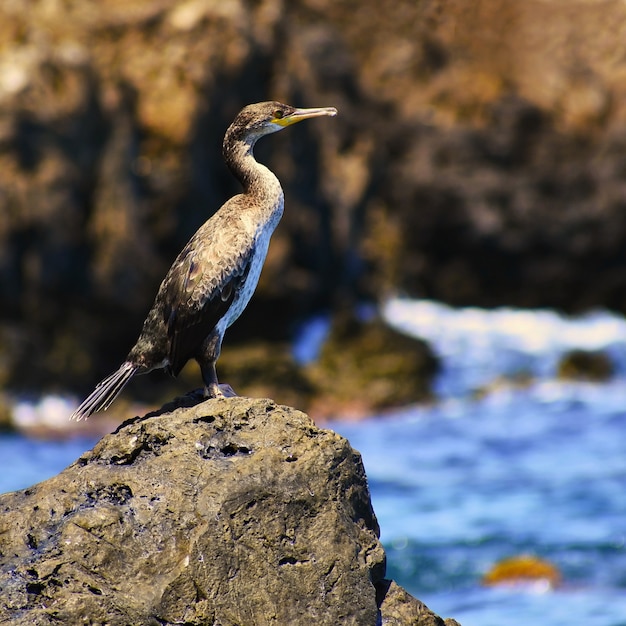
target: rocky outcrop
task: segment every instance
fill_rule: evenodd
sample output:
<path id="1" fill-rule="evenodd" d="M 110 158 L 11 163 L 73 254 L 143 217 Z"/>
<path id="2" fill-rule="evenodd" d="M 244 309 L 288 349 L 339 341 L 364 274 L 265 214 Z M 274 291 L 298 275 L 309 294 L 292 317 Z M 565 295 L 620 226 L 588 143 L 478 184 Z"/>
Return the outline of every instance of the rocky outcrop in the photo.
<path id="1" fill-rule="evenodd" d="M 399 332 L 385 324 L 379 318 L 362 320 L 348 312 L 336 314 L 317 357 L 305 365 L 295 362 L 290 344 L 251 342 L 225 348 L 219 362 L 220 380 L 227 381 L 239 394 L 254 397 L 274 397 L 282 404 L 298 404 L 317 422 L 329 419 L 359 419 L 388 409 L 432 400 L 431 384 L 439 370 L 439 361 L 427 343 Z M 197 383 L 198 375 L 196 371 L 193 376 L 185 376 L 184 382 L 190 387 Z"/>
<path id="2" fill-rule="evenodd" d="M 557 377 L 563 380 L 567 380 L 597 382 L 605 382 L 610 380 L 615 374 L 616 367 L 610 355 L 602 351 L 571 350 L 565 353 L 561 356 L 557 365 Z"/>
<path id="3" fill-rule="evenodd" d="M 385 559 L 360 457 L 347 441 L 331 431 L 318 429 L 304 413 L 266 401 L 243 398 L 212 400 L 197 404 L 188 396 L 185 407 L 167 406 L 155 413 L 128 421 L 57 476 L 28 489 L 0 496 L 0 623 L 38 625 L 58 623 L 157 624 L 287 625 L 385 624 L 442 626 L 444 622 L 394 583 L 385 580 Z"/>
<path id="4" fill-rule="evenodd" d="M 336 315 L 328 337 L 323 345 L 318 359 L 304 369 L 316 392 L 307 406 L 314 419 L 332 418 L 339 419 L 365 417 L 392 407 L 398 407 L 432 400 L 431 384 L 439 369 L 439 361 L 427 343 L 390 328 L 377 318 L 365 321 L 345 313 Z"/>
<path id="5" fill-rule="evenodd" d="M 456 620 L 449 618 L 443 621 L 422 603 L 407 592 L 393 581 L 386 581 L 381 585 L 384 595 L 381 606 L 382 626 L 444 626 L 461 626 Z"/>
<path id="6" fill-rule="evenodd" d="M 116 367 L 133 342 L 166 269 L 196 227 L 239 187 L 221 162 L 220 147 L 225 128 L 242 105 L 271 97 L 306 106 L 335 105 L 341 113 L 333 124 L 303 125 L 259 144 L 258 155 L 278 173 L 286 192 L 286 213 L 272 244 L 257 295 L 226 340 L 289 341 L 294 320 L 398 292 L 466 305 L 550 306 L 571 311 L 600 306 L 626 311 L 624 172 L 626 90 L 620 58 L 625 54 L 626 7 L 620 0 L 562 2 L 543 0 L 514 3 L 503 0 L 400 0 L 392 11 L 380 11 L 378 0 L 348 1 L 235 0 L 225 3 L 202 0 L 102 0 L 96 3 L 69 0 L 44 3 L 4 2 L 0 8 L 0 301 L 0 383 L 39 389 L 53 385 L 85 391 Z"/>

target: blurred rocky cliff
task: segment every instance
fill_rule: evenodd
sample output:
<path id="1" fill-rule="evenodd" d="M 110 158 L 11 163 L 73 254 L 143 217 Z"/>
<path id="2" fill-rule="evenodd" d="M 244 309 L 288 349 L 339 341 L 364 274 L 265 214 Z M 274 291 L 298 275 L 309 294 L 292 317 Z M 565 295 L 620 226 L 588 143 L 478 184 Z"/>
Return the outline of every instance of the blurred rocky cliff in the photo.
<path id="1" fill-rule="evenodd" d="M 287 213 L 273 240 L 260 287 L 247 312 L 228 334 L 225 348 L 252 337 L 287 343 L 296 322 L 319 310 L 337 310 L 397 292 L 459 304 L 547 306 L 573 311 L 602 305 L 626 311 L 626 5 L 615 0 L 597 2 L 532 0 L 528 2 L 436 0 L 390 2 L 245 0 L 100 0 L 5 0 L 0 6 L 0 384 L 36 388 L 53 385 L 84 390 L 119 363 L 134 340 L 166 269 L 193 231 L 239 187 L 220 159 L 222 135 L 237 111 L 246 103 L 272 98 L 303 106 L 337 105 L 341 115 L 331 123 L 308 123 L 260 143 L 256 154 L 277 173 L 285 189 Z"/>

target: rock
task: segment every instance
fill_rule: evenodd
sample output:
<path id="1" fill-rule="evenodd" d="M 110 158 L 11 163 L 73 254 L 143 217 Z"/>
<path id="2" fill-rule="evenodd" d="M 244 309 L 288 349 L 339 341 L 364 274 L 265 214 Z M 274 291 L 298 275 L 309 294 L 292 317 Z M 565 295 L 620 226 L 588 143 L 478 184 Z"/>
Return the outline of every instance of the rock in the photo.
<path id="1" fill-rule="evenodd" d="M 384 581 L 383 587 L 385 594 L 380 607 L 383 626 L 460 626 L 455 620 L 451 619 L 444 620 L 437 616 L 425 605 L 407 592 L 393 581 Z"/>
<path id="2" fill-rule="evenodd" d="M 166 269 L 194 230 L 239 187 L 226 170 L 219 152 L 224 131 L 241 105 L 274 96 L 306 106 L 333 104 L 341 111 L 335 123 L 303 126 L 259 145 L 259 156 L 278 173 L 286 192 L 286 214 L 273 241 L 256 297 L 227 338 L 289 340 L 292 322 L 347 301 L 376 300 L 397 292 L 462 305 L 551 306 L 571 312 L 600 306 L 626 312 L 626 287 L 623 153 L 626 148 L 626 85 L 620 63 L 626 44 L 619 25 L 626 20 L 626 5 L 618 0 L 583 2 L 481 0 L 478 10 L 459 0 L 399 1 L 396 10 L 380 13 L 378 0 L 362 0 L 358 16 L 351 2 L 283 2 L 133 1 L 103 0 L 88 6 L 82 0 L 36 3 L 0 2 L 0 105 L 0 288 L 2 328 L 11 326 L 12 343 L 0 342 L 0 379 L 14 389 L 70 388 L 84 393 L 119 364 L 134 340 Z"/>
<path id="3" fill-rule="evenodd" d="M 229 383 L 238 394 L 250 397 L 271 397 L 281 404 L 296 405 L 302 407 L 315 419 L 316 416 L 309 412 L 311 400 L 320 392 L 308 378 L 302 366 L 293 359 L 291 344 L 284 342 L 252 341 L 231 345 L 224 348 L 218 366 L 220 380 Z M 187 377 L 187 388 L 197 385 L 200 376 L 199 371 L 194 371 L 192 376 Z"/>
<path id="4" fill-rule="evenodd" d="M 294 360 L 289 343 L 252 341 L 239 345 L 229 345 L 223 350 L 218 367 L 221 380 L 230 383 L 239 394 L 254 397 L 274 397 L 282 404 L 297 404 L 305 409 L 316 422 L 327 419 L 361 418 L 386 409 L 432 400 L 432 383 L 439 370 L 439 360 L 427 343 L 399 332 L 388 326 L 377 316 L 369 320 L 361 320 L 349 311 L 341 311 L 332 316 L 330 333 L 321 346 L 319 358 L 309 364 L 301 365 Z M 188 388 L 200 378 L 197 368 L 193 366 L 189 376 L 185 376 Z"/>
<path id="5" fill-rule="evenodd" d="M 330 431 L 318 429 L 304 413 L 266 401 L 243 398 L 212 400 L 197 404 L 189 396 L 152 414 L 126 422 L 60 474 L 31 488 L 0 496 L 0 621 L 14 624 L 97 623 L 125 626 L 132 624 L 356 624 L 441 624 L 440 619 L 385 578 L 385 558 L 360 456 L 346 440 Z"/>
<path id="6" fill-rule="evenodd" d="M 528 586 L 537 585 L 541 588 L 553 589 L 559 587 L 562 581 L 562 575 L 557 566 L 546 559 L 527 554 L 506 558 L 494 564 L 492 568 L 483 576 L 482 583 L 487 586 Z"/>
<path id="7" fill-rule="evenodd" d="M 562 355 L 557 367 L 557 375 L 560 379 L 567 380 L 598 382 L 605 382 L 611 379 L 615 372 L 615 366 L 610 356 L 602 351 L 590 351 L 575 349 L 577 350 L 571 350 Z"/>
<path id="8" fill-rule="evenodd" d="M 316 418 L 355 418 L 367 416 L 387 408 L 402 406 L 432 400 L 432 382 L 439 369 L 439 361 L 427 343 L 399 332 L 385 324 L 379 317 L 369 320 L 361 320 L 351 313 L 345 311 L 334 316 L 330 334 L 322 347 L 320 358 L 305 369 L 317 392 L 308 410 Z"/>
<path id="9" fill-rule="evenodd" d="M 0 433 L 5 432 L 10 432 L 15 430 L 15 425 L 12 418 L 11 409 L 11 403 L 4 393 L 0 393 Z"/>

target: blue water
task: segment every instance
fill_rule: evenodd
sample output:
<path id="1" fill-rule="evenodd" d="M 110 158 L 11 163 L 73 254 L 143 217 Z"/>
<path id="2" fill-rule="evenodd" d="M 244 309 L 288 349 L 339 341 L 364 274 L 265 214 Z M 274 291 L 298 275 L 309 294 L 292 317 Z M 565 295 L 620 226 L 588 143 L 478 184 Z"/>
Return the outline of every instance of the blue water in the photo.
<path id="1" fill-rule="evenodd" d="M 575 626 L 626 626 L 626 417 L 626 321 L 603 312 L 572 320 L 551 312 L 456 310 L 433 303 L 392 301 L 385 311 L 389 322 L 407 332 L 430 340 L 445 364 L 436 386 L 440 400 L 431 408 L 409 408 L 359 423 L 332 423 L 362 453 L 388 559 L 388 574 L 442 616 L 454 617 L 465 626 L 526 626 L 530 623 Z M 0 438 L 0 492 L 20 488 L 53 475 L 94 444 L 93 440 L 39 442 L 13 436 Z M 545 587 L 487 588 L 480 585 L 481 577 L 500 559 L 530 553 L 549 560 L 561 570 L 564 584 L 555 591 Z M 555 381 L 556 362 L 564 350 L 575 348 L 606 350 L 616 365 L 617 377 L 606 384 L 567 383 Z M 523 388 L 498 381 L 523 373 L 533 381 Z M 475 392 L 487 386 L 495 389 L 478 400 Z M 311 336 L 318 342 L 324 326 L 319 322 Z"/>
<path id="2" fill-rule="evenodd" d="M 30 439 L 23 436 L 10 434 L 0 436 L 0 493 L 11 491 L 27 487 L 57 474 L 80 456 L 95 445 L 97 439 L 90 439 L 84 438 L 54 441 Z"/>
<path id="3" fill-rule="evenodd" d="M 582 400 L 566 399 L 546 403 L 538 393 L 517 392 L 479 402 L 444 405 L 435 409 L 410 411 L 392 420 L 382 419 L 362 424 L 334 424 L 336 430 L 347 437 L 363 456 L 389 565 L 389 575 L 440 614 L 454 617 L 465 626 L 527 625 L 534 615 L 545 623 L 612 625 L 626 624 L 626 496 L 626 455 L 622 454 L 626 430 L 626 414 L 619 411 L 599 411 Z M 527 590 L 490 590 L 479 587 L 480 579 L 494 563 L 508 556 L 531 553 L 548 559 L 561 570 L 565 582 L 561 591 L 546 593 Z M 572 614 L 572 602 L 578 607 Z"/>

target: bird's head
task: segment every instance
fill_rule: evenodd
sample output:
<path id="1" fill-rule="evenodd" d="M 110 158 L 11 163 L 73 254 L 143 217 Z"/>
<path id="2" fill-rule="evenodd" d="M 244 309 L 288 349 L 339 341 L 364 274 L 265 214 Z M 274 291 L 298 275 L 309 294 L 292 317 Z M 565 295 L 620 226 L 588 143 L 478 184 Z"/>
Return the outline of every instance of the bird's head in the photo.
<path id="1" fill-rule="evenodd" d="M 264 135 L 279 131 L 302 120 L 323 116 L 334 116 L 338 113 L 335 107 L 309 108 L 299 108 L 273 101 L 249 105 L 243 108 L 232 123 L 231 128 L 251 139 L 255 140 Z"/>

